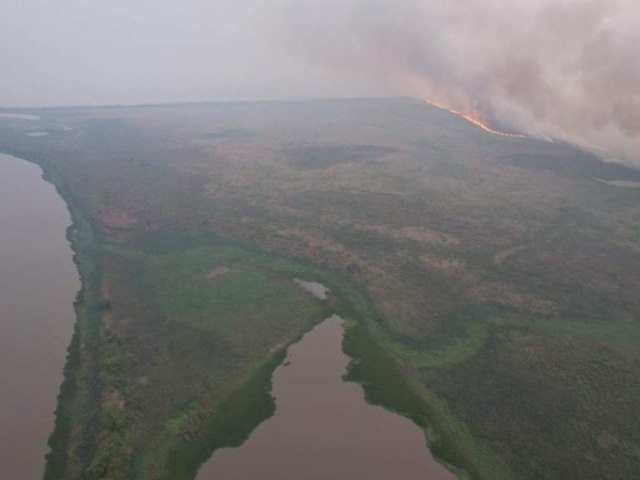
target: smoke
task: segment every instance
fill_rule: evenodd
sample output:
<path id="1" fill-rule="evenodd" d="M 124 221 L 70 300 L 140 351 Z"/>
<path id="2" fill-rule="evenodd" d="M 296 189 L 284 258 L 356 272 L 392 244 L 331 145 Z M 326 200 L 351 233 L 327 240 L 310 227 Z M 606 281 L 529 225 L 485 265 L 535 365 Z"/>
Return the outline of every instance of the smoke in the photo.
<path id="1" fill-rule="evenodd" d="M 275 28 L 292 50 L 314 61 L 322 61 L 333 68 L 373 79 L 388 91 L 432 99 L 453 109 L 474 115 L 486 122 L 509 127 L 539 138 L 564 140 L 603 150 L 603 155 L 617 156 L 640 164 L 640 3 L 636 0 L 420 0 L 278 0 Z"/>

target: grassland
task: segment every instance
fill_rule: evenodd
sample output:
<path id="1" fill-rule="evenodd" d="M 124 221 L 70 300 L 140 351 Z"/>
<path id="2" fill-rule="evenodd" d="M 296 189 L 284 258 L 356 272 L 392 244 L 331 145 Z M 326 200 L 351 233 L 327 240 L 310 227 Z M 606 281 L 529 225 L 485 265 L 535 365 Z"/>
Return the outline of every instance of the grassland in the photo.
<path id="1" fill-rule="evenodd" d="M 49 478 L 191 478 L 198 464 L 216 447 L 239 442 L 273 407 L 265 390 L 283 347 L 333 310 L 352 320 L 343 348 L 357 360 L 348 377 L 365 385 L 369 399 L 409 416 L 426 429 L 435 452 L 465 479 L 630 479 L 640 475 L 640 191 L 610 183 L 640 181 L 639 171 L 603 161 L 567 145 L 491 136 L 454 116 L 409 99 L 287 103 L 187 105 L 156 107 L 41 110 L 41 129 L 53 132 L 47 137 L 29 137 L 26 122 L 0 122 L 1 150 L 41 164 L 72 207 L 77 231 L 71 235 L 84 281 L 77 305 L 79 320 L 67 367 L 49 465 Z M 321 280 L 335 292 L 328 302 L 317 301 L 295 285 L 294 277 Z"/>

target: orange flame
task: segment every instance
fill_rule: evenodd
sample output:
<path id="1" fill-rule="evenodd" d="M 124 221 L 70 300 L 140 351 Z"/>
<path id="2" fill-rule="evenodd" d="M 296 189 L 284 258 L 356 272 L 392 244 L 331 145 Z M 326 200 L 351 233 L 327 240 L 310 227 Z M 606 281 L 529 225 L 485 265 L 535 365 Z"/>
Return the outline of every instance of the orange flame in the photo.
<path id="1" fill-rule="evenodd" d="M 478 118 L 469 113 L 465 113 L 445 106 L 432 99 L 426 99 L 426 102 L 430 105 L 439 109 L 447 111 L 464 119 L 470 123 L 478 127 L 488 133 L 499 136 L 513 138 L 525 138 L 525 135 L 498 131 L 493 129 L 484 123 Z"/>

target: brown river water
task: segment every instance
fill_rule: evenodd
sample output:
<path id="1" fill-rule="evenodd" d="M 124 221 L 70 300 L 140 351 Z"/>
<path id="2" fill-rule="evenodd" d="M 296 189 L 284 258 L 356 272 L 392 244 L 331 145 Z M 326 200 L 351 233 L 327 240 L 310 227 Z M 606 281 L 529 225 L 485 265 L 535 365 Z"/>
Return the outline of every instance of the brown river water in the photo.
<path id="1" fill-rule="evenodd" d="M 42 479 L 48 437 L 53 428 L 56 399 L 60 387 L 67 348 L 72 335 L 75 318 L 73 302 L 80 285 L 65 231 L 71 220 L 67 207 L 52 185 L 41 179 L 41 168 L 11 156 L 0 154 L 0 479 L 15 480 Z"/>
<path id="2" fill-rule="evenodd" d="M 334 316 L 317 326 L 298 343 L 289 348 L 287 360 L 274 372 L 272 394 L 275 398 L 276 414 L 259 426 L 240 448 L 218 450 L 200 470 L 197 480 L 321 480 L 384 480 L 391 479 L 414 480 L 455 480 L 455 476 L 433 460 L 426 445 L 423 431 L 409 420 L 378 407 L 367 404 L 361 386 L 343 381 L 342 377 L 345 373 L 350 359 L 342 351 L 341 345 L 344 332 L 341 318 Z"/>

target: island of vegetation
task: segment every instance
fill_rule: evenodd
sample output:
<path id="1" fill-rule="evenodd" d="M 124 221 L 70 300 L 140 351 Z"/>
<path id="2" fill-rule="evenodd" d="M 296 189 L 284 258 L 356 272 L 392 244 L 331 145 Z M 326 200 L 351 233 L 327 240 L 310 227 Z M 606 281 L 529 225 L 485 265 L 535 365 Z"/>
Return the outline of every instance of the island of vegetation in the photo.
<path id="1" fill-rule="evenodd" d="M 491 135 L 451 114 L 410 98 L 279 103 L 241 103 L 35 110 L 38 122 L 5 121 L 0 128 L 0 150 L 39 164 L 68 203 L 74 222 L 68 233 L 83 282 L 76 301 L 77 324 L 69 352 L 45 474 L 47 479 L 190 479 L 216 448 L 240 444 L 275 409 L 269 391 L 271 372 L 283 360 L 286 347 L 323 319 L 336 312 L 348 321 L 343 348 L 354 360 L 347 378 L 364 384 L 368 399 L 409 417 L 423 428 L 433 453 L 463 480 L 628 479 L 640 477 L 640 190 L 640 171 L 604 161 L 568 145 Z M 319 281 L 331 290 L 325 301 L 307 294 L 294 280 Z"/>

